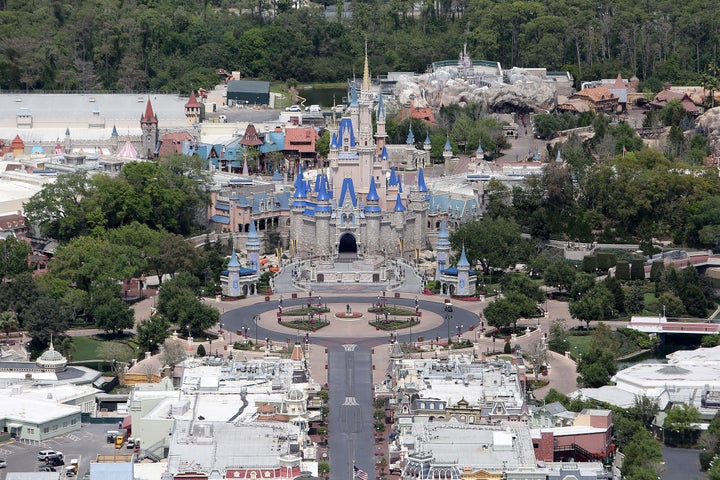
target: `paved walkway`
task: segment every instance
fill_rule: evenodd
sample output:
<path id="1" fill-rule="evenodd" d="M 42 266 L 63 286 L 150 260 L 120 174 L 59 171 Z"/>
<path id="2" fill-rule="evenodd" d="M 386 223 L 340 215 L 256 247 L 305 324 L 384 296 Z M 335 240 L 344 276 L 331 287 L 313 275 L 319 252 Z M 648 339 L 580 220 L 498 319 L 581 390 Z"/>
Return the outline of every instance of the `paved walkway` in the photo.
<path id="1" fill-rule="evenodd" d="M 345 342 L 349 340 L 372 346 L 373 381 L 377 383 L 382 380 L 389 357 L 390 345 L 388 332 L 372 330 L 367 324 L 370 315 L 366 309 L 377 300 L 378 293 L 353 292 L 341 293 L 321 293 L 321 303 L 327 303 L 331 310 L 327 317 L 332 320 L 329 326 L 311 334 L 308 359 L 313 378 L 321 385 L 327 384 L 327 345 Z M 220 309 L 223 335 L 213 342 L 202 342 L 207 352 L 222 354 L 226 352 L 226 346 L 241 338 L 234 329 L 223 323 L 231 312 L 241 313 L 251 306 L 265 308 L 257 325 L 264 330 L 275 332 L 274 341 L 293 343 L 298 338 L 304 337 L 304 332 L 293 331 L 277 323 L 277 307 L 280 295 L 274 294 L 267 303 L 262 295 L 239 300 L 218 302 L 214 299 L 205 299 L 206 303 Z M 563 355 L 550 353 L 550 375 L 541 378 L 549 382 L 548 386 L 536 391 L 536 396 L 541 399 L 551 387 L 565 394 L 577 390 L 575 362 Z M 520 321 L 519 325 L 539 327 L 537 331 L 518 337 L 516 343 L 526 350 L 533 342 L 539 341 L 543 332 L 549 332 L 551 321 L 560 318 L 566 319 L 567 328 L 575 326 L 569 312 L 567 303 L 550 299 L 545 306 L 548 312 L 547 317 Z M 442 306 L 445 298 L 440 296 L 417 295 L 422 311 L 422 328 L 406 329 L 396 332 L 398 340 L 404 342 L 417 341 L 418 337 L 429 331 L 447 332 L 444 319 L 440 314 L 429 312 L 430 303 Z M 477 355 L 503 349 L 501 343 L 483 336 L 480 331 L 479 319 L 475 321 L 470 332 L 470 325 L 462 324 L 462 337 L 474 341 Z M 460 309 L 470 313 L 477 319 L 488 302 L 463 302 L 455 300 L 454 305 L 456 314 Z M 153 297 L 134 304 L 137 322 L 149 317 L 154 303 Z M 352 312 L 362 312 L 364 317 L 357 319 L 335 318 L 335 313 L 345 311 L 349 295 L 367 300 L 350 302 Z M 415 294 L 400 294 L 405 301 L 414 301 Z M 450 332 L 454 342 L 457 338 L 457 327 L 453 324 Z M 243 351 L 247 356 L 264 355 L 265 351 L 253 352 Z M 194 342 L 187 348 L 195 352 L 200 342 Z M 142 361 L 131 370 L 144 371 Z M 447 350 L 438 350 L 438 356 L 447 356 Z M 288 304 L 290 296 L 284 294 L 284 305 Z M 254 341 L 253 331 L 248 331 L 249 339 Z M 625 325 L 612 322 L 612 328 Z M 297 295 L 302 302 L 304 293 Z M 219 333 L 220 325 L 212 330 Z M 392 304 L 393 298 L 389 298 L 388 303 Z M 446 332 L 441 338 L 448 337 Z M 245 319 L 250 326 L 250 319 Z"/>

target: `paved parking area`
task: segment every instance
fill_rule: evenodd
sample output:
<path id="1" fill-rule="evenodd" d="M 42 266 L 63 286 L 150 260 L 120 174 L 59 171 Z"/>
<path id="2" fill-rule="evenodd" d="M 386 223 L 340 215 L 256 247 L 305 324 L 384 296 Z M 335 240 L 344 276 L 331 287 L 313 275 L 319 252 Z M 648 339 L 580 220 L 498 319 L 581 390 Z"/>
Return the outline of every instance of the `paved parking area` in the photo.
<path id="1" fill-rule="evenodd" d="M 0 458 L 5 459 L 7 463 L 7 468 L 0 470 L 0 480 L 5 480 L 7 472 L 35 472 L 43 463 L 37 461 L 37 455 L 40 450 L 50 449 L 62 452 L 67 465 L 71 459 L 77 458 L 80 464 L 78 478 L 83 478 L 89 471 L 89 464 L 96 459 L 98 454 L 128 454 L 133 452 L 124 448 L 116 450 L 113 444 L 106 443 L 106 432 L 117 428 L 117 424 L 91 424 L 83 423 L 81 429 L 72 433 L 50 439 L 39 444 L 28 444 L 20 442 L 10 442 L 0 445 Z M 59 472 L 63 471 L 64 466 L 56 467 Z"/>

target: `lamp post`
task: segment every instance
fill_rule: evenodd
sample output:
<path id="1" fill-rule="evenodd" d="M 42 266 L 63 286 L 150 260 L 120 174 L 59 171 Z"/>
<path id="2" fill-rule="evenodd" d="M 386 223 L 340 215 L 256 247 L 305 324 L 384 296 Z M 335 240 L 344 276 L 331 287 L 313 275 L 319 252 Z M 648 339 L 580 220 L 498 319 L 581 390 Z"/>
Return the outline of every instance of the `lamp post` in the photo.
<path id="1" fill-rule="evenodd" d="M 258 342 L 258 322 L 260 318 L 257 314 L 256 316 L 253 317 L 253 320 L 255 324 L 255 345 L 257 348 Z"/>

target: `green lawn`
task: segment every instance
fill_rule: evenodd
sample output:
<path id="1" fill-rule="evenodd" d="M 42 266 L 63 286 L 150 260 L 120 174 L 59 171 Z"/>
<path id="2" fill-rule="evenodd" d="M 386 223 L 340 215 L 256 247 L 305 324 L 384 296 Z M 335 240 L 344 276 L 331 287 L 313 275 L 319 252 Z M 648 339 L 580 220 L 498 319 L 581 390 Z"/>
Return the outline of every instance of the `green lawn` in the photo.
<path id="1" fill-rule="evenodd" d="M 127 342 L 127 340 L 120 341 L 116 340 L 103 340 L 93 336 L 94 337 L 73 337 L 73 349 L 71 353 L 72 361 L 79 361 L 100 359 L 99 350 L 100 345 L 106 344 L 109 342 L 116 343 L 123 346 L 131 354 L 131 358 L 135 356 L 133 349 Z"/>
<path id="2" fill-rule="evenodd" d="M 586 335 L 582 336 L 567 336 L 568 345 L 568 349 L 573 357 L 577 354 L 581 354 L 587 351 L 589 348 L 592 337 L 591 335 Z"/>

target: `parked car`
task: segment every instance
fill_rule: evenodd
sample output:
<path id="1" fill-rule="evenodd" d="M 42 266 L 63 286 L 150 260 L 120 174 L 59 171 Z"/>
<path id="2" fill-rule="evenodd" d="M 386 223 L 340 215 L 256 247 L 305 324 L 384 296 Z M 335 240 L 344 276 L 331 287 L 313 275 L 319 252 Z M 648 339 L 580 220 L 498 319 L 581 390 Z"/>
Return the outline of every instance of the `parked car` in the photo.
<path id="1" fill-rule="evenodd" d="M 320 105 L 311 105 L 306 108 L 306 111 L 311 112 L 321 112 L 322 109 L 321 109 Z"/>
<path id="2" fill-rule="evenodd" d="M 51 459 L 58 458 L 62 459 L 63 455 L 62 452 L 51 450 L 42 450 L 38 453 L 38 457 L 37 457 L 39 461 L 43 461 Z"/>
<path id="3" fill-rule="evenodd" d="M 300 112 L 302 111 L 300 106 L 298 105 L 292 105 L 284 109 L 288 112 Z"/>
<path id="4" fill-rule="evenodd" d="M 345 105 L 341 104 L 340 105 L 336 105 L 333 107 L 332 108 L 333 111 L 340 113 L 344 113 L 346 108 Z"/>
<path id="5" fill-rule="evenodd" d="M 62 457 L 56 457 L 52 458 L 49 458 L 45 460 L 45 464 L 47 465 L 54 466 L 61 466 L 65 464 L 65 463 Z"/>
<path id="6" fill-rule="evenodd" d="M 4 459 L 0 459 L 0 468 L 6 468 L 7 466 L 6 460 Z"/>

